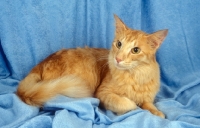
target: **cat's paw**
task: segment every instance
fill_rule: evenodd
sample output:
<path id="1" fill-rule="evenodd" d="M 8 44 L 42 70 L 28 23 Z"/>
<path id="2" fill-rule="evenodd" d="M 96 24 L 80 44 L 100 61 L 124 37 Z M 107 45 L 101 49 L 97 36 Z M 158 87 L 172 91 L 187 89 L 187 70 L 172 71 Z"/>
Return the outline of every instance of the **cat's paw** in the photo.
<path id="1" fill-rule="evenodd" d="M 120 97 L 122 98 L 119 105 L 118 104 L 118 108 L 117 111 L 115 111 L 117 115 L 121 115 L 128 112 L 137 108 L 137 105 L 134 103 L 136 102 L 134 102 L 129 99 L 125 97 Z"/>
<path id="2" fill-rule="evenodd" d="M 161 111 L 155 110 L 153 111 L 151 111 L 151 113 L 158 116 L 162 118 L 165 118 L 165 116 Z"/>

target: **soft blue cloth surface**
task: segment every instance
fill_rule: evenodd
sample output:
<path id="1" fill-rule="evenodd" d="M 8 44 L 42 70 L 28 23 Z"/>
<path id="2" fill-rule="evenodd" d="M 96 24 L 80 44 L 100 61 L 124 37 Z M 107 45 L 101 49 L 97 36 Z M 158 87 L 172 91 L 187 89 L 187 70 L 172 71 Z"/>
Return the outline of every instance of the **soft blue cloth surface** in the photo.
<path id="1" fill-rule="evenodd" d="M 57 128 L 92 128 L 127 128 L 131 127 L 140 128 L 200 128 L 200 32 L 200 17 L 199 0 L 129 0 L 54 0 L 1 0 L 0 3 L 0 127 L 7 128 L 14 128 L 18 127 L 23 128 L 46 128 L 50 127 Z M 41 109 L 24 104 L 15 94 L 16 89 L 20 80 L 24 78 L 33 67 L 50 54 L 62 48 L 67 48 L 88 46 L 93 47 L 110 48 L 114 35 L 115 26 L 113 14 L 117 14 L 129 27 L 142 30 L 150 33 L 162 29 L 169 29 L 169 34 L 157 53 L 157 59 L 160 65 L 161 73 L 161 88 L 156 99 L 156 106 L 167 115 L 165 120 L 153 115 L 148 111 L 139 108 L 120 116 L 115 115 L 110 111 L 103 110 L 98 108 L 99 100 L 94 98 L 72 99 L 61 95 L 46 103 L 44 107 Z"/>

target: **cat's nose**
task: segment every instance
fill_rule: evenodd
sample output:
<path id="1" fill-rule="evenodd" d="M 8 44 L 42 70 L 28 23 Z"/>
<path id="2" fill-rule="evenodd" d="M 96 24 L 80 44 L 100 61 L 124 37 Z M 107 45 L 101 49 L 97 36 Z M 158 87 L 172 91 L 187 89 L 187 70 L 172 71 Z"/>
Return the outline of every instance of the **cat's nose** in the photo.
<path id="1" fill-rule="evenodd" d="M 119 63 L 123 60 L 121 59 L 116 57 L 117 64 L 118 63 Z"/>

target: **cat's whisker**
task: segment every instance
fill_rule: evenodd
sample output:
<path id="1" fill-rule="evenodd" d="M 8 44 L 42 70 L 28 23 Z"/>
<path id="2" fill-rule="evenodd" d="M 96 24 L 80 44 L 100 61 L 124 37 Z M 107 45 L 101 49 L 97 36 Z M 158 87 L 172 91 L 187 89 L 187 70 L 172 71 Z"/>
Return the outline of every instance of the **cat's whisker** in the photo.
<path id="1" fill-rule="evenodd" d="M 110 64 L 107 62 L 100 67 L 103 68 L 107 66 L 108 65 Z"/>
<path id="2" fill-rule="evenodd" d="M 98 57 L 97 62 L 99 61 L 108 59 L 108 57 L 107 56 L 103 56 L 99 58 Z"/>
<path id="3" fill-rule="evenodd" d="M 130 72 L 132 72 L 132 70 L 130 69 L 127 70 Z"/>
<path id="4" fill-rule="evenodd" d="M 97 62 L 100 61 L 108 59 L 106 58 L 101 58 L 97 59 Z"/>

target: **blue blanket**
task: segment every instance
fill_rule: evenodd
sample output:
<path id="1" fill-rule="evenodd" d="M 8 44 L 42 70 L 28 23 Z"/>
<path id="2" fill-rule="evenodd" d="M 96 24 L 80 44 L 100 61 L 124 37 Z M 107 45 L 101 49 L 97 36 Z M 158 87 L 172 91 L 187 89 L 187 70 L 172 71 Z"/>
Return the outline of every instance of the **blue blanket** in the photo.
<path id="1" fill-rule="evenodd" d="M 200 32 L 200 17 L 199 0 L 129 0 L 109 0 L 105 1 L 101 0 L 8 0 L 0 0 L 0 127 L 7 128 L 35 128 L 46 128 L 50 127 L 59 128 L 92 128 L 90 127 L 99 128 L 127 128 L 131 127 L 142 128 L 200 128 Z M 15 94 L 19 81 L 23 79 L 35 65 L 52 53 L 63 48 L 81 47 L 86 46 L 104 48 L 110 48 L 114 35 L 115 27 L 113 14 L 117 15 L 131 28 L 142 30 L 148 33 L 163 29 L 169 29 L 169 34 L 157 53 L 157 59 L 160 65 L 161 73 L 161 87 L 155 101 L 156 106 L 166 114 L 166 120 L 153 115 L 148 111 L 138 108 L 123 115 L 119 116 L 109 111 L 98 108 L 99 100 L 95 98 L 86 98 L 74 99 L 60 95 L 46 103 L 43 108 L 39 108 L 27 105 L 20 100 Z"/>

